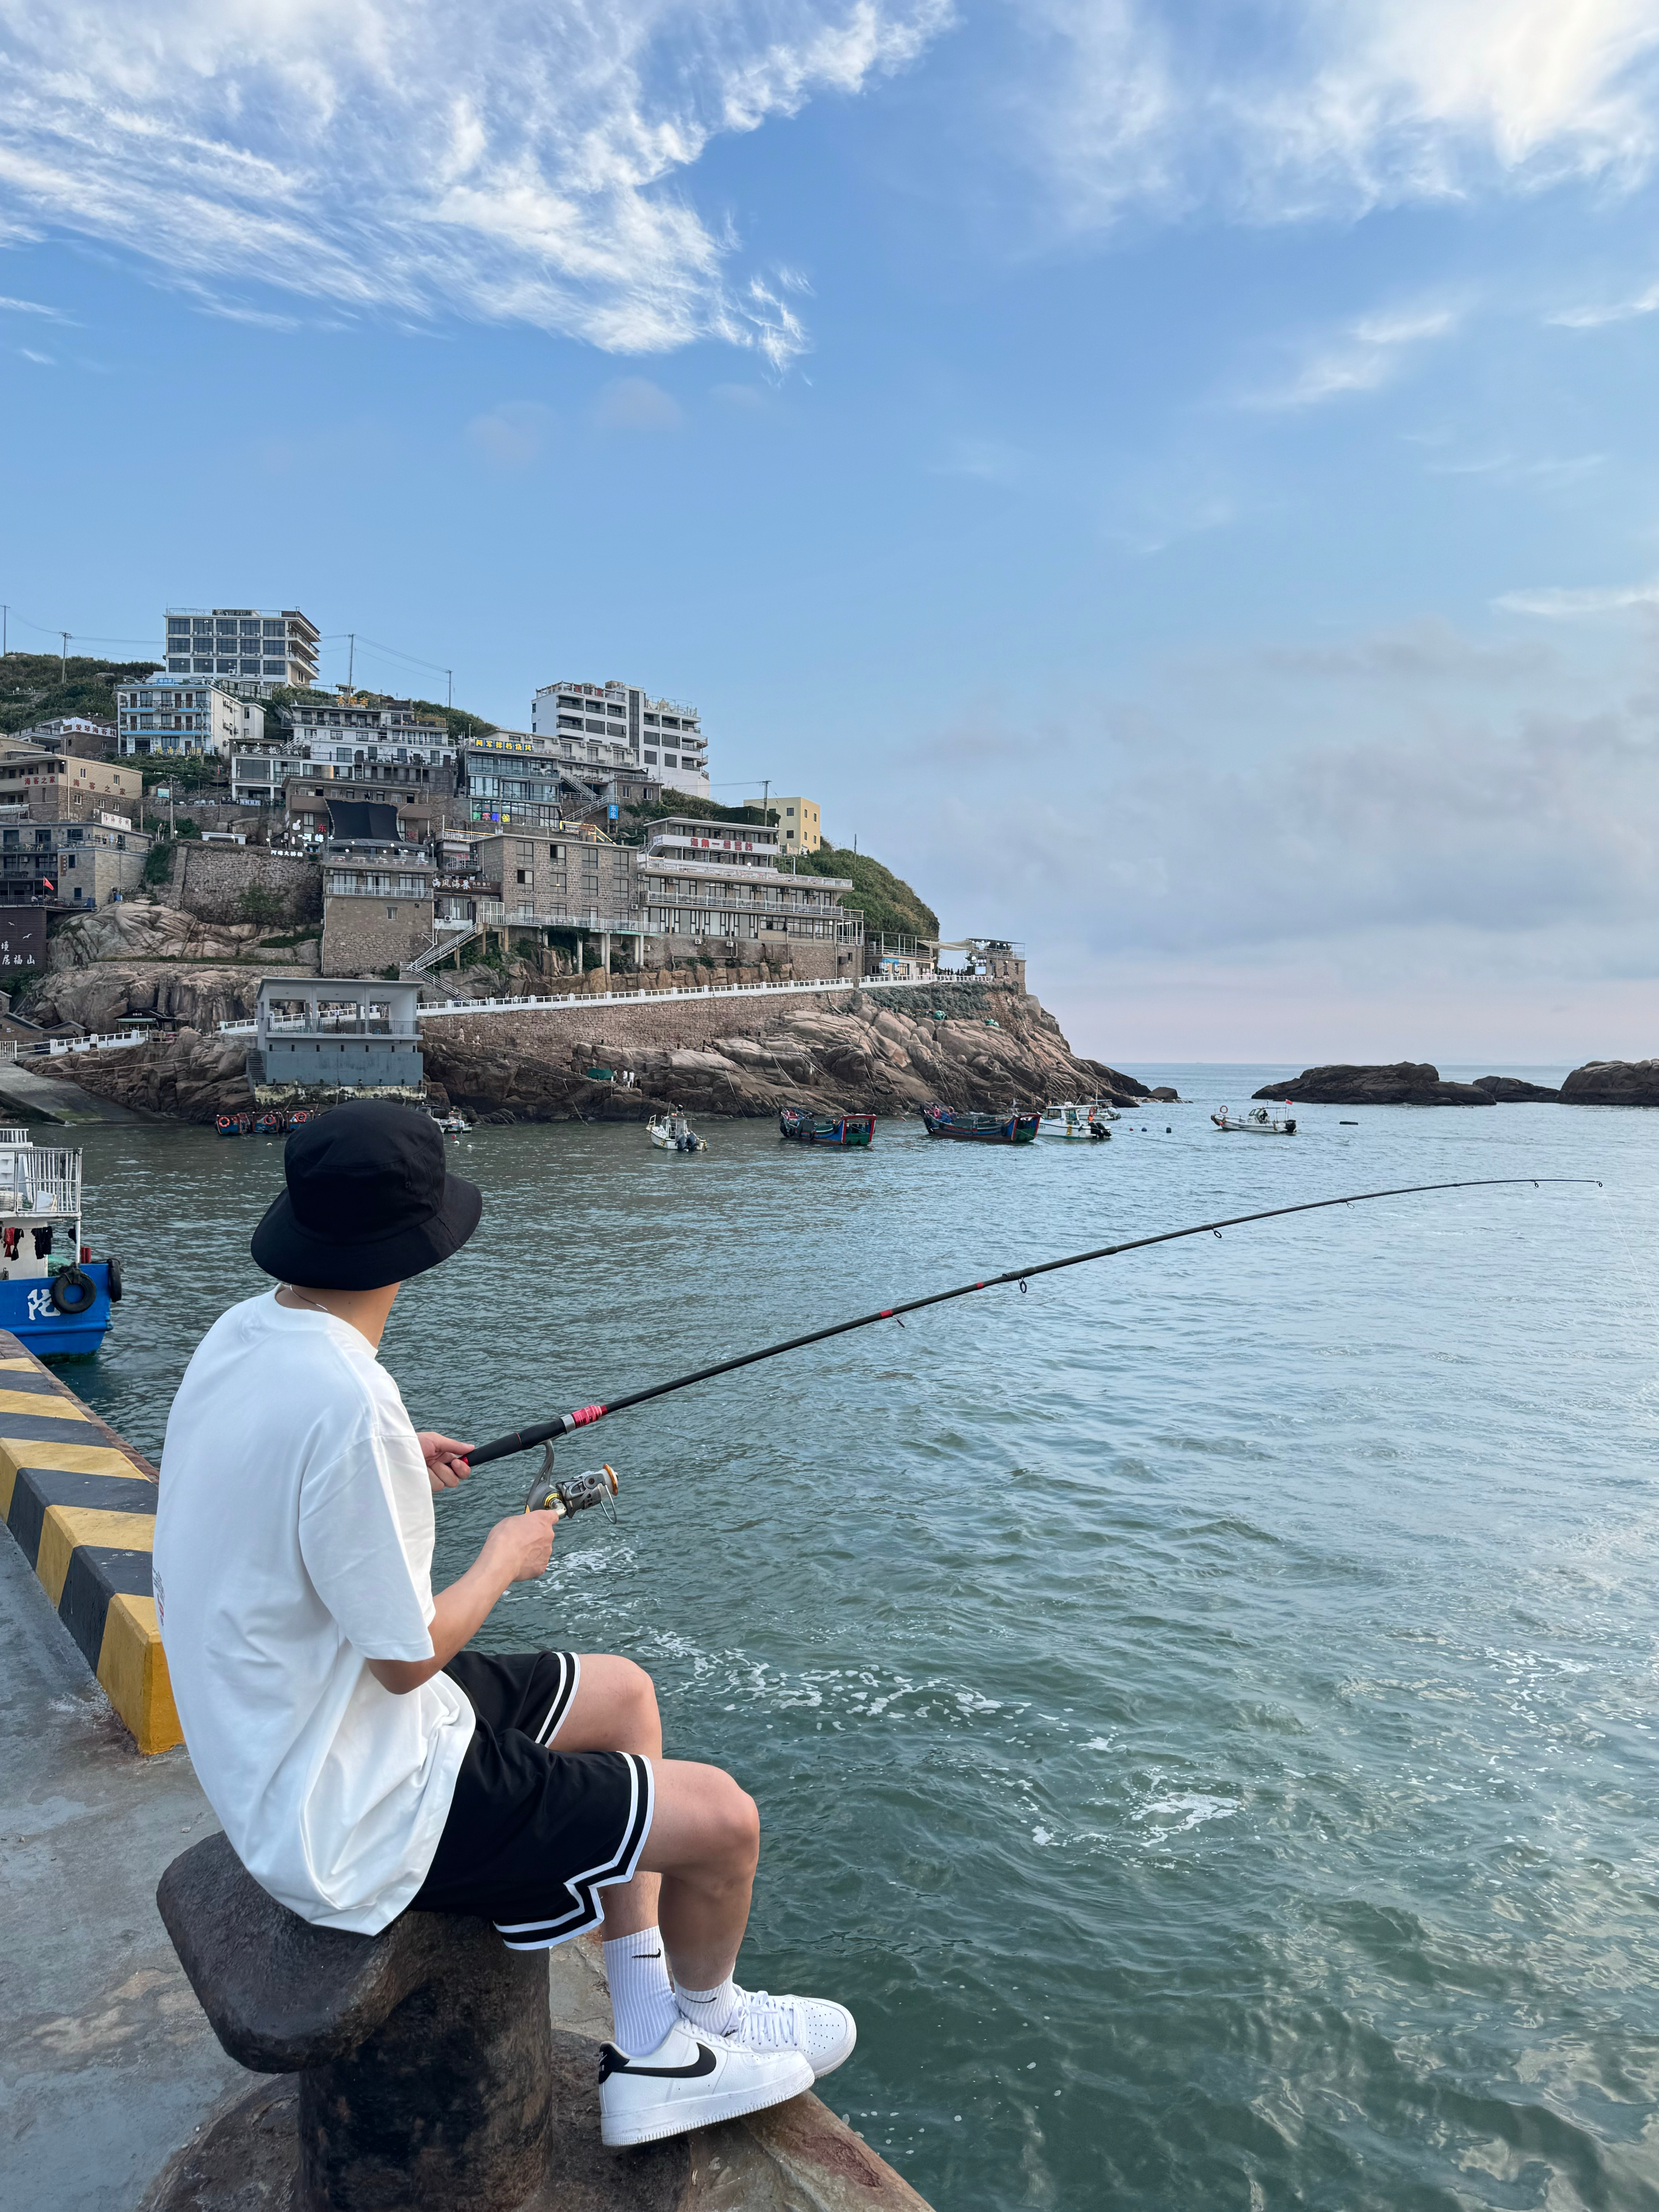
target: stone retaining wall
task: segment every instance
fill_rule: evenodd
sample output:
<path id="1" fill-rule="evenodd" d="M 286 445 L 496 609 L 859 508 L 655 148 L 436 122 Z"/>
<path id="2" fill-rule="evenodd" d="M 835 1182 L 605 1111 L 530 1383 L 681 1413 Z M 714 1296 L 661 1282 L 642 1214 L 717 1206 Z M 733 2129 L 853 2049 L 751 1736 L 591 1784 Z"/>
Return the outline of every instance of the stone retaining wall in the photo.
<path id="1" fill-rule="evenodd" d="M 263 848 L 212 845 L 192 840 L 179 840 L 174 848 L 172 880 L 155 890 L 159 902 L 191 913 L 205 920 L 224 922 L 240 921 L 239 903 L 243 893 L 252 889 L 273 893 L 283 900 L 295 923 L 316 920 L 321 913 L 320 870 L 314 862 L 272 854 Z"/>

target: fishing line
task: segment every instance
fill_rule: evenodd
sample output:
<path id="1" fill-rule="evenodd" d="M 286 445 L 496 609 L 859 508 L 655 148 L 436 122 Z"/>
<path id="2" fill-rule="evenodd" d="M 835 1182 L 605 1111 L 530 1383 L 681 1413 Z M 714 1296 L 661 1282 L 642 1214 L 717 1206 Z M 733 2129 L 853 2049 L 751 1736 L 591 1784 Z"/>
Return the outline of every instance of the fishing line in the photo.
<path id="1" fill-rule="evenodd" d="M 1478 1188 L 1553 1184 L 1601 1184 L 1595 1177 L 1525 1176 L 1471 1179 L 1396 1188 L 1279 1206 L 1128 1240 L 1051 1261 L 1029 1265 L 822 1328 L 609 1401 L 586 1406 L 488 1443 L 467 1455 L 473 1468 L 539 1446 L 549 1447 L 543 1470 L 531 1487 L 532 1499 L 550 1469 L 552 1445 L 562 1437 L 612 1414 L 793 1350 L 944 1303 L 1006 1285 L 1024 1283 L 1036 1276 L 1206 1233 L 1218 1237 L 1224 1229 L 1304 1212 L 1402 1196 Z"/>

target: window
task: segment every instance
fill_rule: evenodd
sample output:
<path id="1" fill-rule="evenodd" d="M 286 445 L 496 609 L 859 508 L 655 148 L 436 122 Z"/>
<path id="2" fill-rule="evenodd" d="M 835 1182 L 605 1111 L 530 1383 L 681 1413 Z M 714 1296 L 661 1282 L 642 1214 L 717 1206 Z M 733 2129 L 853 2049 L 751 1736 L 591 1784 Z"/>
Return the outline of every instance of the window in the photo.
<path id="1" fill-rule="evenodd" d="M 672 768 L 678 767 L 679 763 L 678 757 L 672 754 L 664 754 L 663 758 L 663 764 Z"/>

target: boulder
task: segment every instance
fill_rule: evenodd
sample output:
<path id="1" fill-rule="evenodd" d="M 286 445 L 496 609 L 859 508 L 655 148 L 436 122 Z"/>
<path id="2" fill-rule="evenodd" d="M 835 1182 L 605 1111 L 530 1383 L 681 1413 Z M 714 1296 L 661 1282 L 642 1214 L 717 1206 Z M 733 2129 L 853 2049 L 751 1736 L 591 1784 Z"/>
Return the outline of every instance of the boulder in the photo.
<path id="1" fill-rule="evenodd" d="M 1297 1079 L 1265 1086 L 1252 1094 L 1255 1099 L 1275 1102 L 1287 1100 L 1304 1103 L 1488 1106 L 1495 1103 L 1492 1093 L 1474 1085 L 1443 1081 L 1431 1064 L 1403 1062 L 1385 1066 L 1334 1064 L 1308 1068 Z"/>
<path id="2" fill-rule="evenodd" d="M 1497 1103 L 1556 1102 L 1562 1097 L 1559 1090 L 1505 1076 L 1487 1075 L 1474 1079 L 1475 1087 L 1486 1091 Z"/>
<path id="3" fill-rule="evenodd" d="M 1563 1103 L 1646 1107 L 1659 1106 L 1659 1059 L 1631 1062 L 1589 1062 L 1571 1072 L 1564 1081 L 1559 1096 Z"/>

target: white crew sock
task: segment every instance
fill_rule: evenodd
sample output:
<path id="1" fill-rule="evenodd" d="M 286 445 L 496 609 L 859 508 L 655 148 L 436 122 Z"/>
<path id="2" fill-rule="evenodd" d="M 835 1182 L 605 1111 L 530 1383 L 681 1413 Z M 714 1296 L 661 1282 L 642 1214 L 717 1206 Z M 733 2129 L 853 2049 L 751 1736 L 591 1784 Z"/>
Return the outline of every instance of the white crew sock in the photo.
<path id="1" fill-rule="evenodd" d="M 714 2034 L 723 2034 L 735 2025 L 740 2014 L 743 1994 L 730 1976 L 712 1990 L 697 1990 L 681 1985 L 675 1990 L 676 1999 L 680 2012 L 689 2023 Z"/>
<path id="2" fill-rule="evenodd" d="M 679 2018 L 659 1931 L 655 1926 L 626 1936 L 605 1941 L 603 1945 L 605 1970 L 612 2001 L 615 2045 L 628 2057 L 641 2059 L 657 2049 Z"/>

